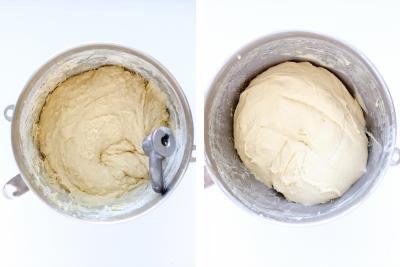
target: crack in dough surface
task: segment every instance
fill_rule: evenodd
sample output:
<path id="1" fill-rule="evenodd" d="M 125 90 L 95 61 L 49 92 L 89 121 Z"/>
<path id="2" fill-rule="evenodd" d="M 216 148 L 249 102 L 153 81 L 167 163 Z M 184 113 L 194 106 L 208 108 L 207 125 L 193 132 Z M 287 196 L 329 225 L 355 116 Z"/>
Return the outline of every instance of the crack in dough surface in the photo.
<path id="1" fill-rule="evenodd" d="M 323 203 L 340 196 L 365 172 L 368 154 L 368 140 L 366 136 L 365 120 L 360 106 L 337 77 L 324 68 L 314 66 L 307 62 L 286 62 L 270 68 L 252 80 L 246 90 L 242 93 L 234 115 L 234 138 L 235 146 L 242 161 L 258 180 L 282 193 L 289 200 L 308 205 Z"/>
<path id="2" fill-rule="evenodd" d="M 97 69 L 88 71 L 69 78 L 60 84 L 47 98 L 42 110 L 37 126 L 36 137 L 46 170 L 53 179 L 73 195 L 95 202 L 106 202 L 131 190 L 148 178 L 148 159 L 142 148 L 142 143 L 145 137 L 158 127 L 167 125 L 169 121 L 169 116 L 166 105 L 167 97 L 152 81 L 148 81 L 139 75 L 118 66 L 104 66 Z"/>

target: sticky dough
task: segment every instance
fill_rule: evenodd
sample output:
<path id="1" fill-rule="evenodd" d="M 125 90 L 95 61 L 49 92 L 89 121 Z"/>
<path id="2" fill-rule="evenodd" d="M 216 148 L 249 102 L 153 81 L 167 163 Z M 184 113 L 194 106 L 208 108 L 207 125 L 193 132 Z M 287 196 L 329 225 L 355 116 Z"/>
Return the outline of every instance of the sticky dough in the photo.
<path id="1" fill-rule="evenodd" d="M 39 149 L 42 154 L 45 168 L 51 177 L 65 189 L 75 196 L 96 200 L 103 202 L 126 193 L 148 178 L 148 159 L 141 147 L 143 139 L 156 128 L 168 124 L 169 116 L 166 106 L 166 96 L 151 81 L 147 81 L 137 74 L 118 66 L 106 66 L 98 69 L 85 72 L 69 78 L 58 86 L 47 98 L 37 125 L 37 138 Z"/>
<path id="2" fill-rule="evenodd" d="M 253 79 L 247 88 L 242 94 L 234 115 L 234 138 L 235 146 L 242 161 L 258 180 L 282 193 L 288 200 L 308 205 L 326 202 L 342 195 L 365 171 L 368 154 L 367 146 L 368 142 L 365 132 L 365 120 L 361 109 L 357 101 L 353 98 L 339 79 L 324 68 L 316 67 L 307 62 L 298 63 L 290 62 L 285 62 L 269 69 Z"/>

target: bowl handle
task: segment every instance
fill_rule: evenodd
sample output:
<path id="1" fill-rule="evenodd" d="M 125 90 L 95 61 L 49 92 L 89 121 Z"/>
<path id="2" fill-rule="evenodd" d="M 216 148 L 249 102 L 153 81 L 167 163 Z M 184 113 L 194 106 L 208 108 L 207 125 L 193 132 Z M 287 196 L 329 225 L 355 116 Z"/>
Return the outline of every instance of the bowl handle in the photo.
<path id="1" fill-rule="evenodd" d="M 29 191 L 29 189 L 23 180 L 22 175 L 18 174 L 8 181 L 3 187 L 3 192 L 4 196 L 10 199 L 13 199 L 20 196 L 28 191 Z M 13 114 L 15 106 L 13 105 L 8 105 L 4 110 L 4 116 L 7 121 L 12 121 Z"/>
<path id="2" fill-rule="evenodd" d="M 20 196 L 30 190 L 23 180 L 22 175 L 18 174 L 7 182 L 3 187 L 3 193 L 5 197 L 9 199 L 13 199 Z"/>
<path id="3" fill-rule="evenodd" d="M 395 147 L 393 152 L 392 155 L 390 162 L 390 165 L 393 166 L 398 165 L 400 162 L 400 148 L 396 147 Z"/>
<path id="4" fill-rule="evenodd" d="M 15 107 L 14 105 L 9 105 L 4 109 L 4 113 L 3 113 L 5 118 L 7 121 L 11 121 L 13 116 L 13 112 Z"/>

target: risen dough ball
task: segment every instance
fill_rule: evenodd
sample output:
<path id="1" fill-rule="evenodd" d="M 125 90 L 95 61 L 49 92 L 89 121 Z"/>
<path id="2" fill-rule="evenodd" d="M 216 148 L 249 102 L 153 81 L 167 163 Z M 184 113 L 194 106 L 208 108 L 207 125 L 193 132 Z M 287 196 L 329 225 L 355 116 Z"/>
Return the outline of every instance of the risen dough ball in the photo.
<path id="1" fill-rule="evenodd" d="M 107 201 L 111 198 L 119 196 L 131 190 L 143 180 L 148 178 L 148 159 L 142 148 L 142 142 L 147 135 L 156 128 L 167 124 L 169 117 L 166 106 L 166 97 L 152 82 L 148 82 L 138 75 L 118 66 L 106 66 L 98 69 L 85 72 L 69 78 L 58 86 L 48 97 L 41 113 L 37 129 L 37 138 L 40 151 L 43 155 L 45 168 L 52 178 L 73 195 L 98 202 Z"/>
<path id="2" fill-rule="evenodd" d="M 242 94 L 234 116 L 234 136 L 235 146 L 241 159 L 258 180 L 282 193 L 288 200 L 308 205 L 326 202 L 342 195 L 365 171 L 368 153 L 367 148 L 368 141 L 365 132 L 365 121 L 361 108 L 338 78 L 324 68 L 316 67 L 306 62 L 299 63 L 285 62 L 269 69 L 256 77 Z"/>

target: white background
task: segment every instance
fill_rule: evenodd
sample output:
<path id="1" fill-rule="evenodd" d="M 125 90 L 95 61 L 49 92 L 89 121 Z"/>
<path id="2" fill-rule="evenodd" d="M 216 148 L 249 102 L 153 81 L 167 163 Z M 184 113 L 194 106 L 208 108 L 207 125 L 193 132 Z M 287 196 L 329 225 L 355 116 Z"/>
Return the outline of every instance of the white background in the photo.
<path id="1" fill-rule="evenodd" d="M 349 214 L 330 222 L 315 226 L 283 226 L 263 220 L 244 211 L 229 200 L 216 185 L 206 190 L 201 197 L 199 241 L 201 250 L 201 266 L 214 267 L 227 266 L 231 267 L 300 266 L 308 267 L 369 266 L 400 266 L 400 193 L 400 166 L 390 168 L 383 180 L 369 198 Z M 216 73 L 228 57 L 244 45 L 257 38 L 275 31 L 295 29 L 321 32 L 346 41 L 364 52 L 379 70 L 390 88 L 397 109 L 400 113 L 400 78 L 399 71 L 400 23 L 399 8 L 394 4 L 387 1 L 286 1 L 225 1 L 203 0 L 198 3 L 197 68 L 198 89 L 204 94 Z"/>
<path id="2" fill-rule="evenodd" d="M 0 112 L 9 104 L 15 103 L 22 88 L 32 74 L 50 58 L 66 49 L 83 44 L 97 42 L 109 42 L 139 49 L 156 58 L 174 75 L 184 90 L 194 112 L 195 88 L 195 9 L 193 1 L 135 1 L 131 4 L 113 0 L 107 5 L 98 1 L 74 1 L 67 1 L 62 5 L 44 1 L 32 1 L 21 4 L 0 3 Z M 132 221 L 108 225 L 83 223 L 58 214 L 46 206 L 31 193 L 12 201 L 0 196 L 0 266 L 50 267 L 118 267 L 128 266 L 155 267 L 172 266 L 187 267 L 194 266 L 195 226 L 195 192 L 194 167 L 190 166 L 182 182 L 166 202 L 146 215 Z M 10 124 L 0 117 L 0 187 L 18 172 L 12 153 L 10 138 Z"/>

